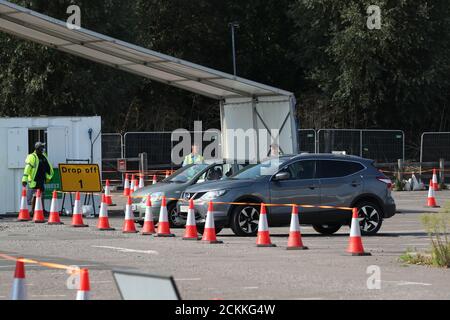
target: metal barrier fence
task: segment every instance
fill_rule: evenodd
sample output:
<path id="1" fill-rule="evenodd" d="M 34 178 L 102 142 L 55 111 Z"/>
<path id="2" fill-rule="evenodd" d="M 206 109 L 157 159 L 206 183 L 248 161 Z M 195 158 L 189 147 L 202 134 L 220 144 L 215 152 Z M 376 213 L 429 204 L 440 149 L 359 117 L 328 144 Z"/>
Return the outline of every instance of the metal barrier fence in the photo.
<path id="1" fill-rule="evenodd" d="M 421 137 L 421 141 L 420 162 L 425 162 L 438 161 L 441 159 L 450 159 L 450 132 L 424 132 Z"/>
<path id="2" fill-rule="evenodd" d="M 123 138 L 121 134 L 117 133 L 103 133 L 102 136 L 102 179 L 117 180 L 122 180 L 122 175 L 117 169 L 117 159 L 123 158 Z"/>
<path id="3" fill-rule="evenodd" d="M 298 149 L 300 153 L 304 152 L 313 153 L 317 153 L 316 135 L 316 131 L 313 129 L 299 129 L 298 132 Z"/>
<path id="4" fill-rule="evenodd" d="M 318 153 L 331 153 L 334 151 L 344 151 L 348 154 L 362 157 L 372 159 L 378 162 L 394 162 L 400 159 L 405 159 L 405 136 L 403 131 L 397 130 L 368 130 L 346 129 L 321 129 L 317 131 L 317 144 L 316 149 Z"/>

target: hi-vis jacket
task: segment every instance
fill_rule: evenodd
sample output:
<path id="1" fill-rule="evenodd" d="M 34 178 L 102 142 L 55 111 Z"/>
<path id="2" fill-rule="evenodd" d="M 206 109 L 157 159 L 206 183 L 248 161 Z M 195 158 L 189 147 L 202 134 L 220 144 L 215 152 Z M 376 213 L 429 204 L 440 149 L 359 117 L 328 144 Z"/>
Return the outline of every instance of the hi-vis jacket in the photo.
<path id="1" fill-rule="evenodd" d="M 190 154 L 186 156 L 183 163 L 183 166 L 186 166 L 192 164 L 197 164 L 202 163 L 204 162 L 204 158 L 200 155 L 196 155 Z"/>
<path id="2" fill-rule="evenodd" d="M 36 186 L 36 181 L 34 180 L 36 176 L 38 170 L 39 162 L 39 158 L 35 151 L 34 153 L 28 155 L 26 159 L 26 165 L 24 169 L 24 174 L 22 180 L 22 182 L 27 182 L 29 186 L 29 188 L 35 188 Z M 52 178 L 54 174 L 54 171 L 52 165 L 48 159 L 47 155 L 44 152 L 43 155 L 47 160 L 50 170 L 50 174 L 46 173 L 46 181 L 48 184 Z"/>

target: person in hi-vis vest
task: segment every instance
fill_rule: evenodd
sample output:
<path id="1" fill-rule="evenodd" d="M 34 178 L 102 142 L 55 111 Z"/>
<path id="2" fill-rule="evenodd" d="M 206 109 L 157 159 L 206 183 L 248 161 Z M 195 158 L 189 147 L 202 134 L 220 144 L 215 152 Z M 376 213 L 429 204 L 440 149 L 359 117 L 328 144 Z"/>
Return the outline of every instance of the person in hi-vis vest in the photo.
<path id="1" fill-rule="evenodd" d="M 199 155 L 199 149 L 200 149 L 198 145 L 194 144 L 193 146 L 192 144 L 192 152 L 188 155 L 185 158 L 183 162 L 183 167 L 192 164 L 196 164 L 203 163 L 204 161 L 204 159 L 200 153 Z"/>
<path id="2" fill-rule="evenodd" d="M 35 202 L 35 192 L 39 189 L 43 198 L 45 189 L 44 187 L 45 183 L 49 183 L 53 176 L 54 172 L 52 165 L 49 160 L 45 152 L 45 143 L 40 142 L 36 142 L 35 147 L 35 151 L 27 156 L 25 163 L 24 173 L 22 180 L 22 185 L 27 188 L 28 186 L 27 195 L 28 204 L 31 205 L 31 211 L 34 212 Z M 44 207 L 44 201 L 42 201 L 43 205 Z M 43 208 L 44 212 L 46 210 Z"/>

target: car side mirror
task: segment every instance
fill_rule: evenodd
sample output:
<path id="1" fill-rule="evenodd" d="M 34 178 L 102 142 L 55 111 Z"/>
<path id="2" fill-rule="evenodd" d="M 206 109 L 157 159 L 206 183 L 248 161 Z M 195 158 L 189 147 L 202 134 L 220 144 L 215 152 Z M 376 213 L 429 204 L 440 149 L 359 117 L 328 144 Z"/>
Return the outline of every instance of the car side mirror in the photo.
<path id="1" fill-rule="evenodd" d="M 278 173 L 274 176 L 273 181 L 278 181 L 289 180 L 290 178 L 290 174 L 287 172 L 280 172 Z"/>

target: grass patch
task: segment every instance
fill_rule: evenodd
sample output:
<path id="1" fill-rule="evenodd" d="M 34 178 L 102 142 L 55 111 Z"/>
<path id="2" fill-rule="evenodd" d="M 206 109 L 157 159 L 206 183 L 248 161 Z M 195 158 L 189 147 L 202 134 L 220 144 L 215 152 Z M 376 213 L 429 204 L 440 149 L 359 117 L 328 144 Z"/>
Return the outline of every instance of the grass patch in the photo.
<path id="1" fill-rule="evenodd" d="M 421 216 L 421 221 L 425 228 L 431 240 L 431 249 L 430 253 L 424 253 L 418 252 L 408 249 L 400 258 L 401 261 L 411 264 L 424 265 L 432 265 L 432 266 L 448 268 L 450 267 L 450 239 L 449 235 L 450 227 L 450 202 L 447 202 L 443 208 L 439 213 L 428 213 Z"/>

